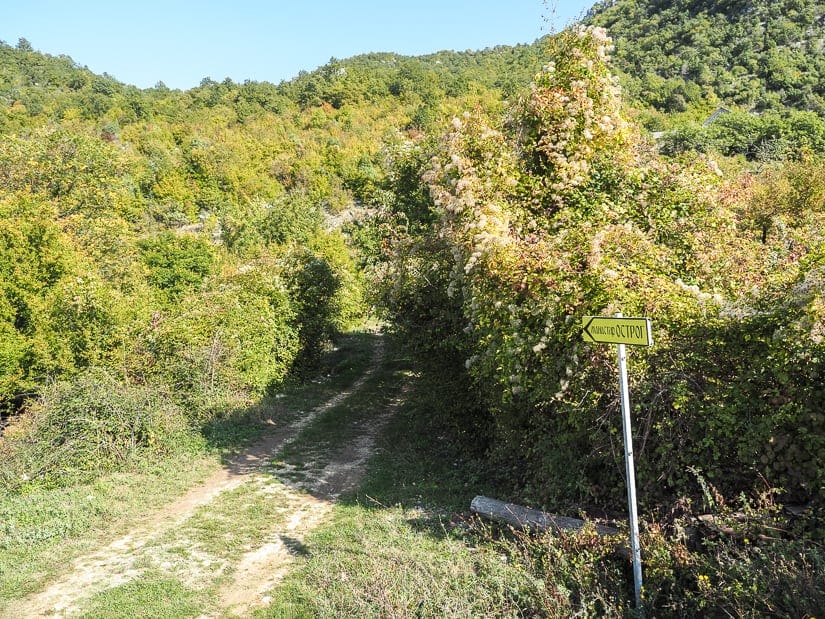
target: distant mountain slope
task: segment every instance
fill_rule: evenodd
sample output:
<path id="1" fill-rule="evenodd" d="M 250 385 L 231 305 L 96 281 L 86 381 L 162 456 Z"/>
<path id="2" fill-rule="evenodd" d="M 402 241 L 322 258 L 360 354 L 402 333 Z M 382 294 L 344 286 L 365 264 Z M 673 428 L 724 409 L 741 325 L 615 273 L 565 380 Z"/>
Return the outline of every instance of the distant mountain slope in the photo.
<path id="1" fill-rule="evenodd" d="M 376 100 L 390 96 L 397 97 L 406 103 L 414 102 L 432 106 L 440 99 L 461 97 L 482 90 L 494 91 L 498 95 L 510 97 L 526 86 L 544 62 L 541 43 L 537 42 L 529 45 L 499 46 L 477 51 L 470 50 L 459 52 L 448 50 L 416 57 L 387 53 L 374 53 L 355 56 L 344 60 L 333 58 L 325 65 L 311 72 L 303 72 L 294 79 L 280 85 L 281 92 L 303 107 L 327 103 L 338 109 L 342 105 Z"/>
<path id="2" fill-rule="evenodd" d="M 500 46 L 474 51 L 444 51 L 416 57 L 374 52 L 345 59 L 332 59 L 326 64 L 282 83 L 215 81 L 206 76 L 199 86 L 185 91 L 171 91 L 161 84 L 146 91 L 121 83 L 104 73 L 101 77 L 74 63 L 68 56 L 50 56 L 36 52 L 26 40 L 15 46 L 0 43 L 0 131 L 17 131 L 29 125 L 62 120 L 69 110 L 76 110 L 83 119 L 123 124 L 163 116 L 180 119 L 191 111 L 228 104 L 240 120 L 262 113 L 282 113 L 294 105 L 301 111 L 322 106 L 360 108 L 367 104 L 404 112 L 409 117 L 407 128 L 430 130 L 436 122 L 475 101 L 490 106 L 515 98 L 547 60 L 544 40 L 518 46 Z M 770 110 L 809 110 L 825 116 L 825 0 L 605 0 L 596 3 L 582 21 L 607 28 L 615 44 L 612 63 L 620 76 L 630 104 L 667 114 L 699 110 L 703 118 L 718 105 L 759 112 Z"/>
<path id="3" fill-rule="evenodd" d="M 660 110 L 670 112 L 680 111 L 714 93 L 723 101 L 758 111 L 788 107 L 825 113 L 825 1 L 814 0 L 603 0 L 591 9 L 584 22 L 606 27 L 615 42 L 614 65 L 629 78 L 625 85 L 631 96 Z"/>

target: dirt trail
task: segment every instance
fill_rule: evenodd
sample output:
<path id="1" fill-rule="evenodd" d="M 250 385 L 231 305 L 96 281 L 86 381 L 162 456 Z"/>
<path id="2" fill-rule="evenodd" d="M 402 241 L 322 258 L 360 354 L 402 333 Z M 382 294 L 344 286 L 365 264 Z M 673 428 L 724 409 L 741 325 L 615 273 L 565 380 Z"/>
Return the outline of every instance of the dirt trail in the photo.
<path id="1" fill-rule="evenodd" d="M 43 590 L 7 608 L 7 617 L 66 617 L 82 610 L 84 601 L 102 591 L 121 585 L 141 576 L 149 566 L 170 572 L 182 581 L 191 584 L 220 577 L 219 599 L 220 615 L 246 615 L 256 606 L 268 603 L 266 593 L 287 573 L 295 555 L 300 553 L 305 535 L 319 525 L 331 512 L 334 501 L 341 493 L 355 488 L 374 449 L 375 438 L 395 405 L 370 420 L 369 428 L 363 427 L 356 440 L 330 457 L 323 469 L 305 471 L 305 478 L 299 483 L 283 482 L 283 471 L 270 467 L 271 460 L 318 417 L 359 391 L 384 362 L 383 342 L 378 338 L 370 368 L 348 388 L 268 436 L 236 457 L 207 480 L 161 510 L 146 516 L 127 533 L 99 550 L 75 560 L 63 576 Z M 282 516 L 261 545 L 250 549 L 235 563 L 211 556 L 186 539 L 176 539 L 175 534 L 199 511 L 207 510 L 221 495 L 250 482 L 257 484 L 254 490 L 277 502 Z M 176 555 L 175 547 L 188 546 L 185 558 Z"/>

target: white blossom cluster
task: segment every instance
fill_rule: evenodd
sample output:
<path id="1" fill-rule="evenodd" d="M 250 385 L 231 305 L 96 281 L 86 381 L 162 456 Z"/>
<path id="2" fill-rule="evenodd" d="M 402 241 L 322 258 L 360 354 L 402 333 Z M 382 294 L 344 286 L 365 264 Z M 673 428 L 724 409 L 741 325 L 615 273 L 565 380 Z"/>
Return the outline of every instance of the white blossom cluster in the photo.
<path id="1" fill-rule="evenodd" d="M 435 204 L 440 211 L 444 228 L 442 234 L 448 236 L 454 243 L 453 250 L 457 276 L 470 273 L 479 261 L 495 247 L 509 243 L 510 219 L 504 207 L 499 187 L 515 182 L 506 180 L 509 163 L 499 148 L 503 140 L 501 133 L 483 124 L 480 120 L 465 114 L 464 119 L 453 118 L 452 130 L 444 139 L 445 160 L 438 157 L 432 158 L 430 170 L 424 176 Z M 481 161 L 471 155 L 467 150 L 481 151 Z M 468 144 L 475 140 L 479 144 Z"/>
<path id="2" fill-rule="evenodd" d="M 592 159 L 609 144 L 621 140 L 627 129 L 627 124 L 620 112 L 621 93 L 615 79 L 603 65 L 612 43 L 603 28 L 583 27 L 576 30 L 578 45 L 571 50 L 563 67 L 554 62 L 547 64 L 535 80 L 530 94 L 525 103 L 527 114 L 538 121 L 538 140 L 535 147 L 543 156 L 546 162 L 543 179 L 554 203 L 559 207 L 563 205 L 566 192 L 585 183 L 590 172 Z"/>
<path id="3" fill-rule="evenodd" d="M 451 250 L 453 264 L 447 294 L 461 301 L 469 349 L 465 366 L 470 373 L 506 398 L 566 398 L 581 371 L 576 354 L 576 326 L 568 321 L 590 292 L 589 286 L 636 295 L 635 289 L 667 284 L 668 261 L 673 260 L 682 238 L 699 239 L 703 231 L 693 229 L 691 209 L 711 207 L 715 176 L 704 165 L 689 169 L 659 161 L 652 146 L 647 146 L 623 118 L 619 89 L 605 64 L 611 43 L 603 28 L 581 28 L 560 41 L 555 59 L 537 75 L 531 90 L 499 131 L 478 112 L 454 119 L 424 177 L 439 216 L 438 234 Z M 718 313 L 722 299 L 683 284 L 682 288 L 697 299 L 696 311 Z M 595 166 L 619 175 L 622 186 L 615 195 L 591 177 Z M 605 311 L 623 309 L 615 297 L 609 303 Z M 661 269 L 660 277 L 649 277 L 648 269 Z"/>
<path id="4" fill-rule="evenodd" d="M 538 179 L 537 191 L 561 207 L 571 191 L 587 182 L 593 158 L 624 145 L 627 127 L 620 111 L 620 92 L 605 64 L 611 43 L 605 31 L 599 28 L 582 28 L 573 34 L 571 46 L 537 76 L 529 96 L 516 113 L 520 122 L 532 123 L 534 131 L 517 131 L 506 134 L 490 126 L 478 115 L 465 114 L 454 120 L 424 178 L 439 214 L 440 236 L 451 246 L 453 265 L 448 294 L 461 297 L 467 322 L 465 333 L 477 343 L 474 352 L 465 362 L 466 368 L 482 377 L 494 375 L 504 391 L 514 397 L 529 389 L 531 366 L 544 358 L 557 334 L 553 320 L 542 316 L 544 304 L 558 303 L 568 282 L 560 281 L 558 290 L 545 289 L 548 281 L 532 278 L 544 255 L 551 252 L 544 239 L 535 233 L 544 225 L 534 218 L 533 196 L 517 191 L 525 180 L 524 157 L 526 152 L 540 152 L 545 167 L 534 178 Z M 558 398 L 567 390 L 576 364 L 569 360 L 558 377 Z M 529 278 L 543 297 L 541 304 L 525 302 Z M 556 259 L 562 262 L 571 257 L 565 252 L 556 252 Z M 569 267 L 560 264 L 547 267 L 560 272 Z"/>

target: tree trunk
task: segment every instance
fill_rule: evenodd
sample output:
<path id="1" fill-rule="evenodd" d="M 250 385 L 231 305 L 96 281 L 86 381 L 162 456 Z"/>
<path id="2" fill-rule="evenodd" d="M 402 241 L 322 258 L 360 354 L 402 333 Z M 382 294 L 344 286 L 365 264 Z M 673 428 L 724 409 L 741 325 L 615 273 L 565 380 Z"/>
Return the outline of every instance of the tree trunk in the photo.
<path id="1" fill-rule="evenodd" d="M 487 519 L 508 524 L 516 528 L 523 529 L 544 531 L 551 530 L 557 532 L 578 530 L 584 527 L 585 522 L 579 519 L 560 516 L 482 496 L 476 496 L 471 503 L 471 511 Z M 595 525 L 595 530 L 599 535 L 610 536 L 618 534 L 618 530 L 611 527 L 600 525 Z"/>

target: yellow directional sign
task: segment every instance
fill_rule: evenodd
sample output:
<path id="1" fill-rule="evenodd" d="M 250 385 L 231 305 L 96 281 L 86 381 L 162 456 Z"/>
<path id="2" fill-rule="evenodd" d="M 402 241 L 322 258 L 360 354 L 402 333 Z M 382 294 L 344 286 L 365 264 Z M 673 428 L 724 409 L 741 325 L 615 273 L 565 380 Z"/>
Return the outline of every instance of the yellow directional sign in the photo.
<path id="1" fill-rule="evenodd" d="M 588 342 L 649 346 L 653 344 L 650 318 L 641 317 L 584 316 L 582 323 L 584 340 Z"/>

